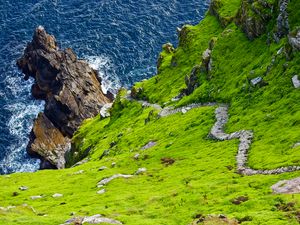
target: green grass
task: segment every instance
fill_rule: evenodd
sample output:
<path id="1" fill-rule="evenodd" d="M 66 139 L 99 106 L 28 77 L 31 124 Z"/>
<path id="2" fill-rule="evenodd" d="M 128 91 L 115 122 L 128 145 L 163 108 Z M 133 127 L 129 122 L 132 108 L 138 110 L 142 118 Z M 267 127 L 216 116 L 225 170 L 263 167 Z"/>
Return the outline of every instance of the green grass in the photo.
<path id="1" fill-rule="evenodd" d="M 211 140 L 207 136 L 215 121 L 214 114 L 215 107 L 206 107 L 194 109 L 185 114 L 180 113 L 162 118 L 156 118 L 157 110 L 149 107 L 144 108 L 136 101 L 129 101 L 124 98 L 125 90 L 122 90 L 113 106 L 111 118 L 103 119 L 99 116 L 85 121 L 73 138 L 73 150 L 69 160 L 70 164 L 83 158 L 88 152 L 89 162 L 77 167 L 63 170 L 46 170 L 33 173 L 19 173 L 0 177 L 0 207 L 17 206 L 7 211 L 0 210 L 0 224 L 60 224 L 69 218 L 72 212 L 79 216 L 99 214 L 122 221 L 124 224 L 137 225 L 146 224 L 175 225 L 192 223 L 196 215 L 221 214 L 241 220 L 249 218 L 241 224 L 264 224 L 277 225 L 298 224 L 296 217 L 300 210 L 300 198 L 299 194 L 289 195 L 273 195 L 270 186 L 282 179 L 290 179 L 299 176 L 300 172 L 296 172 L 269 176 L 263 175 L 243 176 L 236 173 L 236 155 L 238 147 L 238 140 L 220 142 Z M 136 84 L 136 88 L 143 88 L 140 97 L 162 105 L 165 103 L 176 107 L 195 102 L 215 101 L 230 104 L 230 118 L 225 131 L 253 130 L 254 138 L 249 157 L 249 166 L 256 169 L 272 169 L 281 166 L 300 165 L 300 147 L 292 148 L 295 143 L 300 141 L 300 92 L 292 86 L 291 77 L 300 71 L 300 57 L 299 52 L 290 53 L 286 38 L 279 43 L 266 44 L 268 35 L 264 35 L 250 42 L 234 23 L 222 28 L 216 18 L 207 14 L 205 19 L 195 26 L 187 26 L 187 34 L 174 53 L 161 52 L 162 62 L 157 76 Z M 194 66 L 201 64 L 201 57 L 212 37 L 217 40 L 212 52 L 213 68 L 209 75 L 201 73 L 200 86 L 190 95 L 175 103 L 170 101 L 185 87 L 185 75 L 190 73 Z M 105 187 L 107 192 L 102 195 L 97 194 L 97 183 L 102 179 L 117 173 L 132 174 L 140 167 L 148 168 L 146 173 L 127 179 L 115 179 Z M 224 14 L 235 14 L 237 9 L 237 1 L 224 2 Z M 299 3 L 291 1 L 290 11 L 292 27 L 296 27 L 298 10 L 291 10 Z M 268 85 L 261 87 L 251 87 L 250 80 L 260 75 Z M 232 204 L 231 200 L 240 196 L 248 196 L 249 200 L 239 205 Z M 171 158 L 175 160 L 174 164 L 166 166 L 162 163 L 161 158 Z M 154 147 L 144 150 L 140 149 L 151 140 L 157 143 Z M 296 205 L 287 211 L 279 208 L 293 201 Z M 52 199 L 53 193 L 63 193 L 63 198 Z M 26 192 L 17 190 L 22 185 L 30 187 Z M 31 200 L 32 195 L 43 195 L 43 199 Z M 277 51 L 283 47 L 285 51 L 277 56 Z M 108 166 L 107 170 L 97 171 L 102 166 Z M 141 154 L 138 160 L 133 159 L 137 153 Z M 109 153 L 100 160 L 104 151 Z M 73 174 L 81 170 L 85 171 L 81 174 Z M 13 196 L 13 192 L 18 192 L 17 196 Z M 145 122 L 150 117 L 150 122 Z M 114 161 L 116 166 L 111 166 Z"/>

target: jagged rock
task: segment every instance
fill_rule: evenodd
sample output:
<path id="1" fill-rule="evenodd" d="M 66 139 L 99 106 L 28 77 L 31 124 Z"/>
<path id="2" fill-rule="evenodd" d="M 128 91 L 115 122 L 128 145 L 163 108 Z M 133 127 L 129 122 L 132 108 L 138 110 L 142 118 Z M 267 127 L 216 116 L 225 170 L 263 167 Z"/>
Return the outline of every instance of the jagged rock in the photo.
<path id="1" fill-rule="evenodd" d="M 276 36 L 275 39 L 278 42 L 280 38 L 281 38 L 289 33 L 289 27 L 288 16 L 288 12 L 287 12 L 289 0 L 279 0 L 279 14 L 277 18 L 277 31 L 275 35 Z"/>
<path id="2" fill-rule="evenodd" d="M 177 28 L 177 31 L 179 39 L 179 46 L 183 47 L 187 46 L 188 33 L 190 32 L 189 25 L 185 25 L 181 28 Z"/>
<path id="3" fill-rule="evenodd" d="M 296 76 L 293 76 L 292 81 L 295 88 L 300 88 L 300 81 L 298 75 L 294 75 Z"/>
<path id="4" fill-rule="evenodd" d="M 199 75 L 201 71 L 201 66 L 197 65 L 195 66 L 194 66 L 190 74 L 186 75 L 185 78 L 185 83 L 187 87 L 184 91 L 184 92 L 186 95 L 190 95 L 200 84 L 199 83 Z"/>
<path id="5" fill-rule="evenodd" d="M 71 145 L 69 137 L 64 137 L 62 133 L 57 129 L 44 113 L 40 113 L 36 119 L 35 119 L 33 128 L 30 135 L 30 141 L 28 145 L 28 153 L 33 156 L 41 157 L 44 162 L 40 165 L 42 169 L 49 168 L 49 165 L 45 161 L 50 162 L 50 169 L 53 164 L 56 168 L 60 169 L 64 168 L 65 164 L 65 160 L 64 155 L 70 149 Z"/>
<path id="6" fill-rule="evenodd" d="M 236 21 L 237 25 L 239 25 L 246 34 L 249 39 L 252 40 L 257 37 L 258 37 L 265 32 L 268 22 L 272 17 L 273 5 L 263 0 L 257 1 L 242 0 L 242 2 L 240 8 L 236 17 Z"/>
<path id="7" fill-rule="evenodd" d="M 32 76 L 35 81 L 32 88 L 32 94 L 35 98 L 45 100 L 45 105 L 44 114 L 39 116 L 34 125 L 31 140 L 28 146 L 28 151 L 44 159 L 42 164 L 47 164 L 45 161 L 58 168 L 63 168 L 63 156 L 69 145 L 69 140 L 80 125 L 84 119 L 92 117 L 98 114 L 103 105 L 111 102 L 110 96 L 106 96 L 101 89 L 101 80 L 98 76 L 97 72 L 90 67 L 86 62 L 79 60 L 74 52 L 70 49 L 60 50 L 54 36 L 47 34 L 44 28 L 40 26 L 34 31 L 33 40 L 27 46 L 22 57 L 17 61 L 17 65 L 25 75 L 25 80 Z M 45 136 L 48 132 L 57 139 L 51 142 L 49 138 L 43 139 L 39 137 Z M 35 141 L 36 137 L 39 140 Z"/>
<path id="8" fill-rule="evenodd" d="M 294 50 L 298 50 L 299 52 L 300 48 L 300 30 L 299 28 L 296 32 L 292 32 L 288 37 L 289 41 L 289 43 L 292 47 Z"/>

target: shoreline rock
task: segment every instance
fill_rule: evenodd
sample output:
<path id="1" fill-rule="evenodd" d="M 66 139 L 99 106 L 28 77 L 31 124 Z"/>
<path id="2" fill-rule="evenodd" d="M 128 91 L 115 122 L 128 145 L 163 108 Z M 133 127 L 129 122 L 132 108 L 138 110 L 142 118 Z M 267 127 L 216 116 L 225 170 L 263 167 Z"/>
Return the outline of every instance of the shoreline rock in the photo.
<path id="1" fill-rule="evenodd" d="M 76 54 L 70 49 L 60 50 L 54 36 L 48 34 L 43 27 L 39 26 L 34 32 L 33 39 L 27 46 L 22 57 L 17 60 L 17 65 L 25 75 L 25 80 L 32 76 L 35 81 L 32 87 L 32 96 L 37 99 L 45 100 L 45 105 L 44 112 L 40 113 L 34 124 L 30 137 L 30 141 L 27 147 L 28 153 L 32 156 L 42 158 L 41 169 L 48 168 L 64 168 L 65 161 L 64 156 L 66 152 L 70 150 L 70 140 L 77 129 L 85 119 L 96 116 L 104 105 L 112 102 L 110 93 L 104 94 L 101 89 L 101 78 L 99 78 L 97 72 L 88 65 L 88 63 L 77 58 Z"/>

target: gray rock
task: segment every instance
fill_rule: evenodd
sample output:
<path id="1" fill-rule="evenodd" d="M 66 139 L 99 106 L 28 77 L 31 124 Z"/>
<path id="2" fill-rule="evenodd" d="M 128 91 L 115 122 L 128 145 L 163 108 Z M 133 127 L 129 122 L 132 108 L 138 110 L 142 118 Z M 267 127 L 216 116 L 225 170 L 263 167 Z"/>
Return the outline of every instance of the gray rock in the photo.
<path id="1" fill-rule="evenodd" d="M 108 168 L 105 166 L 103 166 L 99 168 L 98 171 L 102 171 Z"/>
<path id="2" fill-rule="evenodd" d="M 39 195 L 37 196 L 33 196 L 29 197 L 33 200 L 40 199 L 43 197 Z"/>
<path id="3" fill-rule="evenodd" d="M 19 190 L 24 191 L 28 190 L 29 188 L 26 186 L 21 186 L 20 185 Z"/>
<path id="4" fill-rule="evenodd" d="M 146 172 L 148 170 L 145 168 L 140 168 L 134 173 L 137 175 L 141 174 Z"/>
<path id="5" fill-rule="evenodd" d="M 54 198 L 58 198 L 63 197 L 63 194 L 57 193 L 56 193 L 51 196 Z"/>
<path id="6" fill-rule="evenodd" d="M 140 156 L 140 154 L 138 153 L 136 154 L 135 154 L 133 158 L 136 160 L 138 160 Z"/>
<path id="7" fill-rule="evenodd" d="M 104 189 L 100 189 L 102 190 L 97 191 L 97 194 L 103 194 L 107 191 Z"/>
<path id="8" fill-rule="evenodd" d="M 295 35 L 291 34 L 288 36 L 289 42 L 292 47 L 294 50 L 298 50 L 299 52 L 300 48 L 300 29 L 297 30 Z"/>
<path id="9" fill-rule="evenodd" d="M 255 78 L 250 81 L 253 86 L 255 86 L 259 84 L 263 81 L 262 77 L 257 77 Z"/>
<path id="10" fill-rule="evenodd" d="M 140 149 L 142 150 L 145 150 L 150 148 L 156 145 L 156 142 L 152 141 L 149 142 L 144 146 Z"/>
<path id="11" fill-rule="evenodd" d="M 292 81 L 295 88 L 300 88 L 300 81 L 298 77 L 298 75 L 294 75 L 296 76 L 293 76 Z"/>
<path id="12" fill-rule="evenodd" d="M 78 171 L 73 173 L 73 175 L 76 175 L 84 173 L 84 170 L 80 170 Z"/>
<path id="13" fill-rule="evenodd" d="M 116 174 L 112 176 L 111 177 L 102 179 L 97 185 L 106 185 L 113 180 L 117 178 L 127 178 L 125 179 L 130 178 L 134 175 L 132 175 Z"/>
<path id="14" fill-rule="evenodd" d="M 289 180 L 283 180 L 278 182 L 272 186 L 271 187 L 274 193 L 281 194 L 293 194 L 300 193 L 300 177 L 297 178 Z"/>

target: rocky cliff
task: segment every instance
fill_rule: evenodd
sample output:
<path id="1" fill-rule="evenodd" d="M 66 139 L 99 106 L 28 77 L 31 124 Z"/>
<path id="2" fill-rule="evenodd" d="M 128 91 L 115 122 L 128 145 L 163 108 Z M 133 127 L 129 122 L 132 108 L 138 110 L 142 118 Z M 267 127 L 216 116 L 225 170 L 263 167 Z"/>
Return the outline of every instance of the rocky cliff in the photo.
<path id="1" fill-rule="evenodd" d="M 60 50 L 54 36 L 47 34 L 44 28 L 40 26 L 34 31 L 33 40 L 27 46 L 22 57 L 17 61 L 17 65 L 25 75 L 25 80 L 32 76 L 35 82 L 32 87 L 32 94 L 34 98 L 45 100 L 45 108 L 35 121 L 30 137 L 30 141 L 28 145 L 28 153 L 33 156 L 42 158 L 41 168 L 64 168 L 64 153 L 70 149 L 70 139 L 73 135 L 84 119 L 92 117 L 98 114 L 103 105 L 112 101 L 111 94 L 104 94 L 101 89 L 101 80 L 98 76 L 97 72 L 90 67 L 85 61 L 79 60 L 74 52 L 70 49 Z"/>

